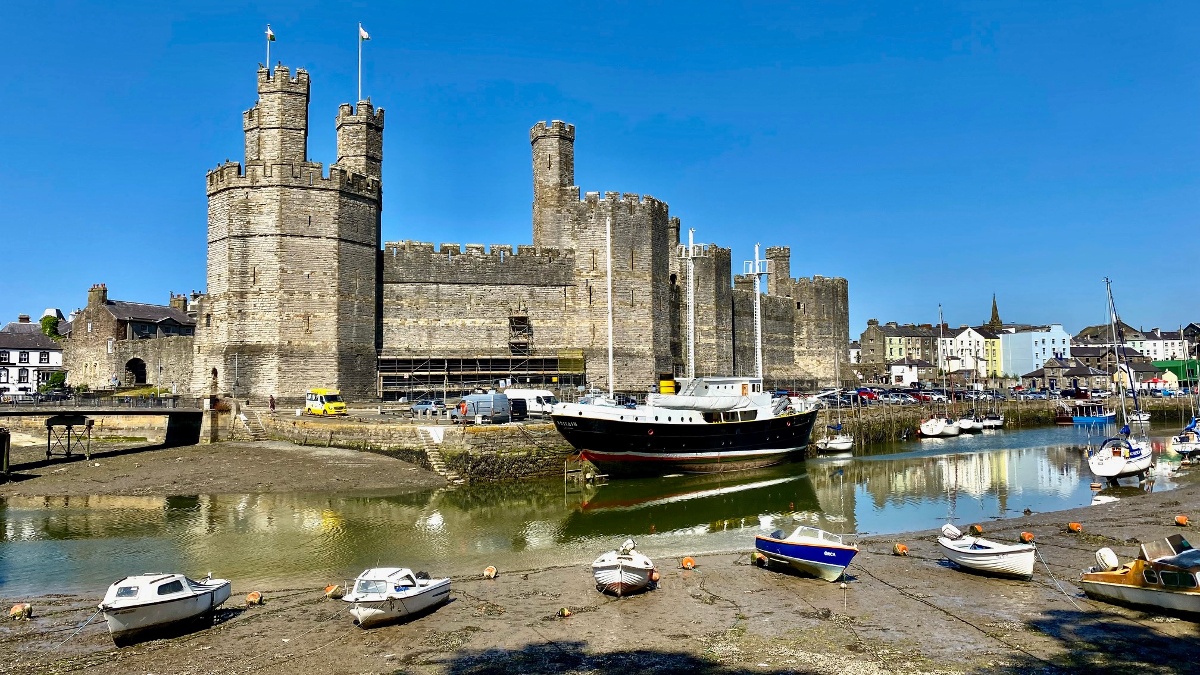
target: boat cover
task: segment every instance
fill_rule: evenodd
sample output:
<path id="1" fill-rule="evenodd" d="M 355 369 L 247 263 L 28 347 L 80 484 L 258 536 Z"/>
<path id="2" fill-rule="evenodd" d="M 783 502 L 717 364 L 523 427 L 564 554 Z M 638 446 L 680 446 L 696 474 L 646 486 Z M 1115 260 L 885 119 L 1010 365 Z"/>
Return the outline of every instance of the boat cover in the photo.
<path id="1" fill-rule="evenodd" d="M 739 407 L 747 407 L 752 403 L 747 397 L 739 396 L 696 396 L 661 394 L 649 394 L 647 398 L 647 403 L 652 406 L 670 409 L 705 411 L 724 411 Z"/>

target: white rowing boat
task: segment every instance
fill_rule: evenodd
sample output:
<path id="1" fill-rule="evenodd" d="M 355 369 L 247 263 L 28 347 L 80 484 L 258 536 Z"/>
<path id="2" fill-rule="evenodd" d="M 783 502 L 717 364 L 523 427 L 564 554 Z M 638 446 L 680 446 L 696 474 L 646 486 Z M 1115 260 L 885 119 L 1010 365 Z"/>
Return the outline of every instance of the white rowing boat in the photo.
<path id="1" fill-rule="evenodd" d="M 965 536 L 952 525 L 947 524 L 942 527 L 943 536 L 937 540 L 946 558 L 963 568 L 993 575 L 1032 578 L 1036 551 L 1032 544 L 1008 545 L 973 536 Z"/>
<path id="2" fill-rule="evenodd" d="M 647 588 L 652 582 L 655 571 L 653 563 L 648 557 L 636 551 L 636 543 L 631 539 L 627 539 L 620 549 L 603 554 L 592 563 L 593 574 L 596 582 L 597 590 L 621 596 Z"/>

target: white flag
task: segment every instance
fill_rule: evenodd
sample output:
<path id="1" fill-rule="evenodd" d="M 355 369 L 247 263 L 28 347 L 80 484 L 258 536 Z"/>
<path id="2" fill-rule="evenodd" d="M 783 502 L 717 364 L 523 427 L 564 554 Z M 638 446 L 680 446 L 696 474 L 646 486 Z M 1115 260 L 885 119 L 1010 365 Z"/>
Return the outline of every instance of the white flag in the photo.
<path id="1" fill-rule="evenodd" d="M 275 35 L 271 29 L 268 23 L 266 32 L 267 40 L 270 41 L 276 41 Z"/>
<path id="2" fill-rule="evenodd" d="M 364 30 L 360 23 L 359 28 L 359 34 L 360 40 L 370 40 L 369 34 Z"/>

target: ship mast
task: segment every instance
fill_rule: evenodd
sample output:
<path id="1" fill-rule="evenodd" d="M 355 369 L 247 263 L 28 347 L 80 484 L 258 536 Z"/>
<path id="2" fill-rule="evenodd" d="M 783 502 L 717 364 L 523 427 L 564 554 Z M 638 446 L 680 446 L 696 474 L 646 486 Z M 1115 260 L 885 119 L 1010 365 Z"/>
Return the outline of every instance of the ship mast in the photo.
<path id="1" fill-rule="evenodd" d="M 607 274 L 607 321 L 608 343 L 608 393 L 609 399 L 614 399 L 614 373 L 613 342 L 613 303 L 612 299 L 613 287 L 612 264 L 612 244 L 611 215 L 606 220 L 606 240 L 607 260 L 606 264 Z"/>
<path id="2" fill-rule="evenodd" d="M 768 274 L 768 261 L 759 257 L 760 245 L 756 243 L 754 261 L 744 261 L 744 273 L 754 275 L 754 289 L 753 318 L 755 326 L 755 344 L 756 376 L 761 382 L 763 377 L 762 329 L 761 312 L 761 278 Z"/>

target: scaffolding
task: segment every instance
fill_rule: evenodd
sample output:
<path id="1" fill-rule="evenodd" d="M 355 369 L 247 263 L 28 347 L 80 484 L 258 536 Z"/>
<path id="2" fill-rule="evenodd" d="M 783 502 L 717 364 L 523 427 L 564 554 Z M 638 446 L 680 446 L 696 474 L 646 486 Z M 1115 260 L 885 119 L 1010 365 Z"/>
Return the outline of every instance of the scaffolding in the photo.
<path id="1" fill-rule="evenodd" d="M 403 397 L 413 400 L 430 397 L 446 398 L 466 394 L 478 389 L 487 389 L 509 384 L 536 385 L 542 388 L 555 389 L 573 388 L 585 383 L 585 360 L 581 349 L 559 350 L 555 356 L 512 355 L 506 356 L 462 356 L 382 357 L 379 362 L 379 395 L 384 400 L 398 400 Z"/>

